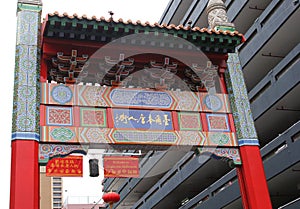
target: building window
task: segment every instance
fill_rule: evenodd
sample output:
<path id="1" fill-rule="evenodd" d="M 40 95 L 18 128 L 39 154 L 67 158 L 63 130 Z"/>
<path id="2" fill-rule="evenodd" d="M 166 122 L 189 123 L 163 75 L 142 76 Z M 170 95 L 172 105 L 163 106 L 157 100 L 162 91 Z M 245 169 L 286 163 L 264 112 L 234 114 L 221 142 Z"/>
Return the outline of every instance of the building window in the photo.
<path id="1" fill-rule="evenodd" d="M 53 193 L 54 198 L 55 197 L 59 197 L 62 196 L 61 193 Z"/>
<path id="2" fill-rule="evenodd" d="M 61 203 L 53 203 L 53 207 L 56 208 L 54 207 L 59 207 L 60 208 L 61 207 Z"/>
<path id="3" fill-rule="evenodd" d="M 61 202 L 63 200 L 60 198 L 53 198 L 53 201 L 56 202 Z"/>
<path id="4" fill-rule="evenodd" d="M 53 191 L 61 191 L 61 187 L 56 187 L 58 188 L 53 188 Z"/>
<path id="5" fill-rule="evenodd" d="M 53 186 L 61 186 L 61 182 L 55 182 L 54 181 Z"/>

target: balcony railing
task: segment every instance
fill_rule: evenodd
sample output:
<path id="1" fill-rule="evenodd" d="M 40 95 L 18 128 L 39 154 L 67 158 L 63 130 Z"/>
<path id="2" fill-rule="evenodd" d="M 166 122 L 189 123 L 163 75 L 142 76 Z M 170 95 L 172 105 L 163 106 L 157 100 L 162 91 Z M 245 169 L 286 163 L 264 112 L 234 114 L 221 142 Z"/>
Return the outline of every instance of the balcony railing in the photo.
<path id="1" fill-rule="evenodd" d="M 300 160 L 300 156 L 298 153 L 298 158 L 294 158 L 291 160 L 285 160 L 285 165 L 281 165 L 275 168 L 271 158 L 275 158 L 280 153 L 286 152 L 287 153 L 297 153 L 300 148 L 300 121 L 299 121 L 291 127 L 268 144 L 261 149 L 261 153 L 264 163 L 266 174 L 267 181 L 272 178 Z M 183 209 L 196 208 L 205 202 L 210 201 L 223 206 L 235 200 L 240 197 L 240 193 L 237 180 L 236 171 L 232 170 L 210 186 L 179 208 L 179 209 Z M 229 195 L 226 196 L 232 198 L 218 198 L 223 200 L 221 201 L 216 201 L 216 195 L 223 192 Z"/>

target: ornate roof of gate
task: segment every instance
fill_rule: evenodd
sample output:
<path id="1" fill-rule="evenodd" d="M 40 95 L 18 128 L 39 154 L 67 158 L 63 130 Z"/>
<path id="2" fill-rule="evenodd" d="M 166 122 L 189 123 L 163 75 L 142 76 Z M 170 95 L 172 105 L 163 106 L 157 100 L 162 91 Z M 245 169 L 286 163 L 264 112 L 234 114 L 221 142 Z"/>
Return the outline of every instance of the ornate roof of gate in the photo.
<path id="1" fill-rule="evenodd" d="M 69 15 L 66 13 L 60 14 L 56 12 L 52 14 L 48 14 L 44 20 L 44 29 L 42 33 L 44 37 L 50 37 L 64 39 L 83 41 L 108 42 L 112 40 L 126 35 L 142 33 L 147 34 L 151 33 L 160 34 L 169 37 L 179 37 L 184 39 L 201 48 L 202 51 L 217 53 L 227 53 L 234 52 L 236 46 L 245 41 L 244 36 L 233 28 L 233 30 L 218 30 L 206 28 L 194 27 L 179 25 L 177 26 L 173 24 L 168 25 L 155 23 L 151 24 L 148 22 L 143 23 L 139 20 L 135 22 L 131 20 L 124 21 L 123 19 L 116 20 L 112 18 L 108 18 L 102 17 L 98 18 L 94 16 L 90 18 L 85 15 L 79 17 L 77 14 Z"/>

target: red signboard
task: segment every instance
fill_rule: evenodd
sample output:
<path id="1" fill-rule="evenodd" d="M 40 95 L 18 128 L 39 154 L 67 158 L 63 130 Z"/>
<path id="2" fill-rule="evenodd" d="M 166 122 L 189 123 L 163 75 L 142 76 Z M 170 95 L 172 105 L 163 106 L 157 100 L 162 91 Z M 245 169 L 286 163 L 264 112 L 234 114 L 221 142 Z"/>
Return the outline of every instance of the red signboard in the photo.
<path id="1" fill-rule="evenodd" d="M 105 156 L 103 160 L 104 170 L 104 177 L 107 178 L 125 178 L 132 177 L 136 178 L 139 177 L 139 160 L 137 157 L 125 156 Z"/>
<path id="2" fill-rule="evenodd" d="M 67 156 L 69 157 L 59 158 L 54 158 L 49 161 L 46 166 L 46 176 L 53 176 L 78 177 L 82 177 L 83 175 L 83 160 L 82 156 Z"/>

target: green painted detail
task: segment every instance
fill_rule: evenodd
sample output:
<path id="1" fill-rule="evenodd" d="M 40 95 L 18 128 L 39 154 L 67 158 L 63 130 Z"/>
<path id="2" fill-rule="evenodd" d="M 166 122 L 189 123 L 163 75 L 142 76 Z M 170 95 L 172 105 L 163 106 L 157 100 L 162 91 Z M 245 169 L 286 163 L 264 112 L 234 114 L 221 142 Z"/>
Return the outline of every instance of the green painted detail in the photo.
<path id="1" fill-rule="evenodd" d="M 87 29 L 87 25 L 88 26 L 85 22 L 83 25 L 83 29 Z"/>
<path id="2" fill-rule="evenodd" d="M 215 41 L 214 37 L 210 37 L 210 41 L 213 42 Z"/>
<path id="3" fill-rule="evenodd" d="M 117 32 L 119 31 L 119 27 L 114 27 L 114 31 Z"/>
<path id="4" fill-rule="evenodd" d="M 93 25 L 93 29 L 96 30 L 98 29 L 98 25 L 94 24 Z"/>
<path id="5" fill-rule="evenodd" d="M 168 33 L 164 33 L 164 37 L 168 37 L 169 34 Z"/>
<path id="6" fill-rule="evenodd" d="M 108 26 L 104 26 L 104 30 L 107 31 L 108 30 Z"/>
<path id="7" fill-rule="evenodd" d="M 145 29 L 144 34 L 149 34 L 149 32 L 150 31 L 146 30 Z"/>
<path id="8" fill-rule="evenodd" d="M 76 135 L 73 131 L 69 129 L 64 127 L 59 127 L 61 128 L 56 128 L 51 131 L 50 134 L 53 138 L 54 139 L 59 141 L 64 142 L 72 140 L 75 136 Z"/>
<path id="9" fill-rule="evenodd" d="M 76 27 L 77 25 L 77 21 L 73 21 L 72 23 L 72 27 Z"/>
<path id="10" fill-rule="evenodd" d="M 125 31 L 127 34 L 129 32 L 129 28 L 125 28 L 124 32 Z"/>
<path id="11" fill-rule="evenodd" d="M 233 40 L 235 40 L 238 46 L 241 42 L 241 39 L 240 39 L 236 37 L 234 37 Z"/>
<path id="12" fill-rule="evenodd" d="M 224 26 L 216 26 L 215 28 L 216 30 L 220 30 L 234 32 L 235 30 L 235 28 L 234 27 Z"/>
<path id="13" fill-rule="evenodd" d="M 140 33 L 139 32 L 139 29 L 135 29 L 134 32 L 136 34 Z"/>
<path id="14" fill-rule="evenodd" d="M 233 163 L 234 161 L 234 165 L 242 165 L 242 163 L 239 159 L 239 161 L 236 161 L 234 158 Z"/>
<path id="15" fill-rule="evenodd" d="M 17 8 L 18 11 L 23 10 L 40 12 L 42 10 L 42 6 L 40 5 L 27 4 L 23 3 L 18 3 Z"/>
<path id="16" fill-rule="evenodd" d="M 257 135 L 251 110 L 247 90 L 244 79 L 243 74 L 242 67 L 240 63 L 239 57 L 237 53 L 229 53 L 227 63 L 228 68 L 225 72 L 225 77 L 227 85 L 227 90 L 229 95 L 229 99 L 231 106 L 233 114 L 234 122 L 236 130 L 236 135 L 238 140 L 243 139 L 253 140 L 257 140 Z"/>
<path id="17" fill-rule="evenodd" d="M 55 20 L 50 20 L 49 23 L 50 21 L 50 25 L 55 25 Z"/>
<path id="18" fill-rule="evenodd" d="M 216 144 L 220 145 L 224 145 L 228 143 L 230 139 L 227 135 L 220 133 L 214 133 L 216 134 L 211 134 L 210 137 L 211 141 Z"/>
<path id="19" fill-rule="evenodd" d="M 193 35 L 192 38 L 194 40 L 198 39 L 197 38 L 197 35 Z"/>

